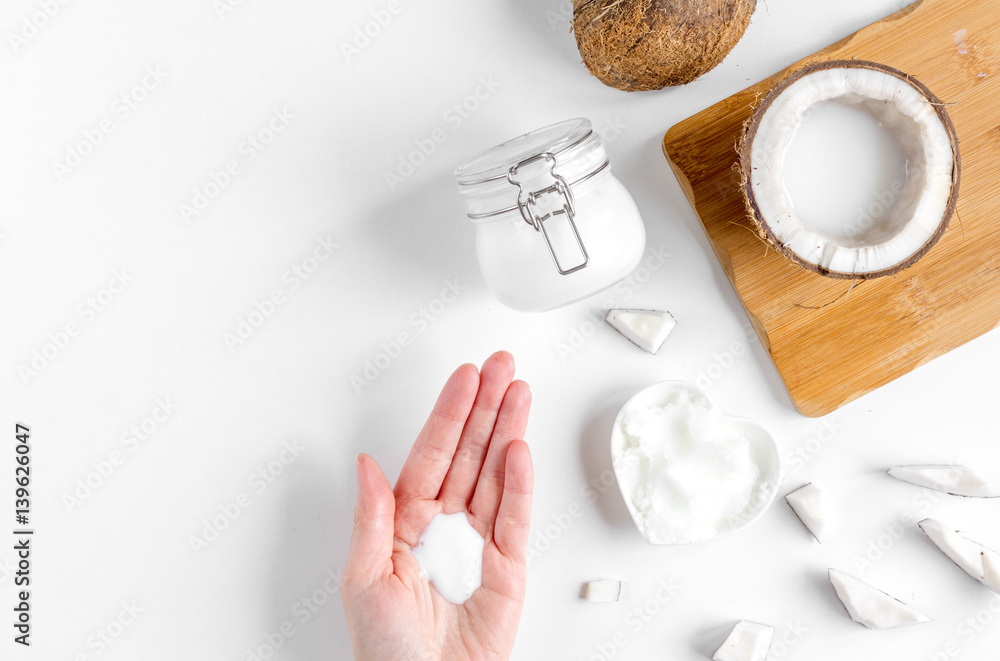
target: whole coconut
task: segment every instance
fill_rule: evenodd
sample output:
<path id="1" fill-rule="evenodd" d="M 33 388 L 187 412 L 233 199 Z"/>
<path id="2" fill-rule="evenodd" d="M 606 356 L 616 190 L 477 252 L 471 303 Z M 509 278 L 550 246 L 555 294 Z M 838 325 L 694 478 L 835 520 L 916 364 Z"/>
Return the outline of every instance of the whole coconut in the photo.
<path id="1" fill-rule="evenodd" d="M 744 34 L 756 5 L 756 0 L 574 0 L 574 17 L 573 26 L 579 50 L 589 71 L 606 85 L 627 91 L 642 91 L 689 83 L 719 64 Z"/>

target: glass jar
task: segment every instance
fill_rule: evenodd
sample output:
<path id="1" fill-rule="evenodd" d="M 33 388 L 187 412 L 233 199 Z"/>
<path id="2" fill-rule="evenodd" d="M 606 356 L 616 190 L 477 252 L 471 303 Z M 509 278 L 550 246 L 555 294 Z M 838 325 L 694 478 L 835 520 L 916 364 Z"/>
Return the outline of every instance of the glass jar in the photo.
<path id="1" fill-rule="evenodd" d="M 488 287 L 503 305 L 519 311 L 542 312 L 578 301 L 616 284 L 636 268 L 645 250 L 645 229 L 637 207 L 625 187 L 613 176 L 604 146 L 588 119 L 574 119 L 555 124 L 510 140 L 474 158 L 455 171 L 466 210 L 476 227 L 476 246 L 480 268 Z"/>

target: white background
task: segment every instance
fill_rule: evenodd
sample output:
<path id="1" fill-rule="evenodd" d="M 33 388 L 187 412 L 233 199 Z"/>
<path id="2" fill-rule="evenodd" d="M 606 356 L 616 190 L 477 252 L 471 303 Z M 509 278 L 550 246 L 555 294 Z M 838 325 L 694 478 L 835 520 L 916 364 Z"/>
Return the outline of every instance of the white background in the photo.
<path id="1" fill-rule="evenodd" d="M 999 601 L 943 558 L 909 522 L 931 515 L 999 547 L 998 503 L 942 496 L 889 479 L 881 471 L 893 464 L 965 461 L 996 473 L 999 335 L 991 333 L 819 421 L 797 414 L 761 345 L 745 332 L 746 317 L 659 148 L 663 133 L 675 123 L 902 6 L 899 0 L 761 1 L 746 36 L 721 66 L 690 86 L 630 95 L 603 86 L 581 65 L 563 2 L 535 0 L 407 2 L 363 49 L 343 50 L 388 1 L 246 0 L 221 13 L 213 0 L 66 2 L 18 49 L 11 41 L 40 10 L 41 0 L 7 0 L 0 11 L 0 184 L 0 406 L 0 608 L 0 658 L 54 661 L 176 659 L 243 661 L 286 622 L 295 630 L 274 657 L 294 661 L 351 658 L 339 597 L 323 591 L 345 562 L 354 498 L 354 456 L 369 451 L 393 480 L 438 390 L 454 367 L 508 348 L 535 394 L 528 436 L 537 470 L 529 591 L 514 659 L 601 659 L 617 633 L 616 659 L 706 660 L 740 618 L 769 623 L 793 645 L 773 648 L 770 659 L 871 659 L 992 658 L 1000 644 Z M 575 116 L 588 116 L 606 137 L 614 171 L 635 197 L 648 229 L 648 245 L 670 255 L 619 292 L 543 315 L 518 314 L 498 306 L 482 283 L 451 171 L 474 153 L 524 131 Z M 726 413 L 754 418 L 774 432 L 790 470 L 780 494 L 811 480 L 830 491 L 834 535 L 818 546 L 781 501 L 754 526 L 723 540 L 688 548 L 651 547 L 636 533 L 614 485 L 589 505 L 583 492 L 611 468 L 607 444 L 613 417 L 630 394 L 656 381 L 710 376 L 708 393 Z M 33 644 L 29 651 L 13 644 L 13 423 L 30 424 L 33 442 Z M 875 633 L 849 621 L 824 576 L 830 565 L 852 572 L 925 611 L 934 623 Z M 608 302 L 669 309 L 680 323 L 658 356 L 649 356 L 590 318 Z M 626 581 L 621 603 L 595 606 L 577 598 L 581 583 L 605 576 Z M 436 129 L 447 137 L 406 180 L 391 187 L 385 177 Z M 199 214 L 185 220 L 180 211 L 233 159 L 241 170 Z M 403 331 L 411 341 L 359 393 L 351 382 Z M 276 289 L 282 303 L 238 346 L 225 340 Z M 54 168 L 107 118 L 112 130 L 67 175 Z M 243 493 L 245 507 L 207 547 L 194 550 L 192 541 Z M 277 111 L 294 116 L 262 151 L 244 142 L 267 127 Z M 673 580 L 680 592 L 663 606 L 653 601 L 660 580 Z M 435 303 L 448 281 L 463 289 L 454 303 Z M 309 261 L 322 240 L 338 244 L 330 257 Z M 124 117 L 120 96 L 144 97 Z M 150 434 L 140 442 L 127 435 L 144 421 Z M 635 608 L 646 608 L 648 622 L 633 627 Z M 986 624 L 979 633 L 962 621 L 978 615 Z M 417 322 L 421 308 L 436 310 L 433 322 Z M 288 273 L 297 266 L 314 269 L 306 280 Z M 272 483 L 250 479 L 270 466 Z M 323 606 L 303 611 L 314 593 Z M 107 288 L 118 272 L 128 285 Z"/>

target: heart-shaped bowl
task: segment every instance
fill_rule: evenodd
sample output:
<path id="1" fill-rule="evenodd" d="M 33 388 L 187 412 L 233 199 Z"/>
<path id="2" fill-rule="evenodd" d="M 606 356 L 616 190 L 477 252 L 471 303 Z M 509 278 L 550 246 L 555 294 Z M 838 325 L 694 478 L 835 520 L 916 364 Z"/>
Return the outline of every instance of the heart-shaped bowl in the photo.
<path id="1" fill-rule="evenodd" d="M 757 423 L 748 419 L 724 416 L 701 390 L 688 382 L 668 381 L 650 386 L 631 397 L 617 416 L 611 436 L 612 461 L 618 485 L 635 525 L 646 540 L 654 544 L 682 544 L 707 541 L 743 528 L 761 517 L 775 499 L 781 471 L 778 448 L 771 434 Z M 672 463 L 664 456 L 643 457 L 635 437 L 626 432 L 623 422 L 644 411 L 654 412 L 662 407 L 674 411 L 673 418 L 660 420 L 664 425 L 650 429 L 674 449 L 699 450 L 700 463 L 689 454 L 676 457 Z M 729 497 L 724 490 L 737 485 L 738 491 Z M 685 405 L 695 412 L 683 418 Z M 756 466 L 758 476 L 751 478 L 751 466 Z M 718 499 L 725 501 L 713 510 Z M 704 516 L 715 512 L 718 516 Z"/>

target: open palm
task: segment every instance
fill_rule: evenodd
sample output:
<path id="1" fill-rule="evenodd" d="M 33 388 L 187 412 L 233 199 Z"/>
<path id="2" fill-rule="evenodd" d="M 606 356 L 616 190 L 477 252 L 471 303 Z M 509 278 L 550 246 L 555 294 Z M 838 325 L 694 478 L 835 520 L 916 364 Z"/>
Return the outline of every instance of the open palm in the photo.
<path id="1" fill-rule="evenodd" d="M 481 373 L 472 364 L 459 367 L 448 380 L 407 458 L 393 491 L 374 459 L 360 454 L 357 465 L 358 499 L 350 551 L 340 587 L 357 661 L 508 660 L 513 647 L 525 593 L 527 543 L 533 475 L 530 453 L 523 439 L 531 398 L 527 384 L 513 380 L 514 364 L 511 355 L 501 351 L 485 361 Z M 469 521 L 484 539 L 482 586 L 462 605 L 451 604 L 430 586 L 411 550 L 432 518 L 441 513 L 466 512 Z"/>

